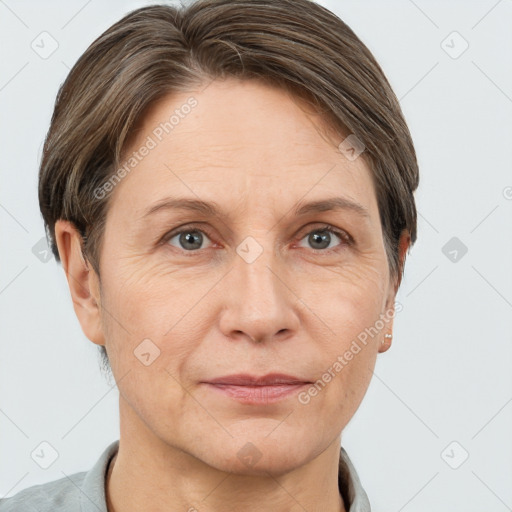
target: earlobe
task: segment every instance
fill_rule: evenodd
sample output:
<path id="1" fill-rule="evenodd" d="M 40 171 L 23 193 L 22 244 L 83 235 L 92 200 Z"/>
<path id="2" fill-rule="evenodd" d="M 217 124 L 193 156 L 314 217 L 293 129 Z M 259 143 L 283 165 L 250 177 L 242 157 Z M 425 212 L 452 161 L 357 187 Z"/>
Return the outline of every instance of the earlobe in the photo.
<path id="1" fill-rule="evenodd" d="M 384 313 L 381 317 L 384 321 L 384 325 L 382 331 L 380 335 L 380 344 L 378 348 L 378 352 L 381 353 L 386 352 L 391 346 L 393 335 L 393 326 L 395 311 L 394 296 L 393 299 L 386 305 L 386 309 Z"/>
<path id="2" fill-rule="evenodd" d="M 387 351 L 391 346 L 392 339 L 392 335 L 391 332 L 388 332 L 382 336 L 381 344 L 379 347 L 379 353 L 382 353 Z"/>
<path id="3" fill-rule="evenodd" d="M 82 237 L 73 223 L 69 221 L 58 220 L 55 225 L 55 236 L 60 258 L 68 283 L 75 312 L 86 337 L 94 343 L 101 345 L 105 344 L 101 321 L 101 316 L 99 294 L 99 278 L 83 255 L 82 250 Z"/>

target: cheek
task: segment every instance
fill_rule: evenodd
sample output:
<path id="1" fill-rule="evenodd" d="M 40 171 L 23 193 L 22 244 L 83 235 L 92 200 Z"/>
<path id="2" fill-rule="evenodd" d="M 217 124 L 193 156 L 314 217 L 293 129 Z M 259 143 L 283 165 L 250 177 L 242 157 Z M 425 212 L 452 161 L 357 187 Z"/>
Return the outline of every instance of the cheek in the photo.
<path id="1" fill-rule="evenodd" d="M 324 398 L 322 407 L 338 409 L 352 409 L 358 406 L 365 393 L 371 378 L 377 355 L 377 351 L 381 338 L 381 316 L 386 297 L 386 287 L 387 271 L 382 267 L 367 265 L 366 267 L 360 266 L 345 267 L 318 275 L 314 286 L 315 291 L 306 302 L 313 305 L 312 309 L 315 314 L 328 329 L 323 329 L 324 335 L 320 337 L 322 348 L 322 360 L 323 372 L 319 377 L 318 389 L 329 388 Z"/>
<path id="2" fill-rule="evenodd" d="M 304 285 L 300 292 L 304 299 L 327 325 L 332 327 L 331 337 L 346 341 L 374 323 L 378 319 L 386 300 L 387 292 L 386 282 L 388 278 L 386 269 L 380 261 L 368 261 L 364 264 L 348 264 L 341 267 L 331 267 L 315 271 L 314 275 L 305 276 L 300 282 Z"/>
<path id="3" fill-rule="evenodd" d="M 169 265 L 159 264 L 150 264 L 138 259 L 119 259 L 113 272 L 109 275 L 108 282 L 110 289 L 111 305 L 116 311 L 122 321 L 140 336 L 161 336 L 171 329 L 190 309 L 193 298 L 200 295 L 205 280 L 189 273 L 185 276 L 183 270 Z"/>
<path id="4" fill-rule="evenodd" d="M 317 379 L 313 385 L 305 392 L 302 403 L 309 403 L 315 412 L 315 416 L 335 418 L 340 429 L 344 428 L 359 406 L 369 386 L 375 365 L 380 337 L 371 330 L 380 314 L 380 301 L 375 300 L 372 294 L 358 288 L 358 293 L 350 293 L 339 291 L 329 299 L 325 298 L 319 305 L 319 313 L 329 326 L 329 335 L 322 337 Z"/>
<path id="5" fill-rule="evenodd" d="M 147 261 L 119 259 L 110 267 L 111 273 L 105 272 L 104 285 L 105 296 L 103 322 L 108 327 L 106 337 L 112 365 L 118 366 L 118 376 L 130 368 L 139 371 L 144 365 L 144 360 L 151 361 L 151 373 L 169 371 L 163 378 L 169 379 L 171 374 L 181 381 L 182 369 L 207 332 L 209 319 L 204 309 L 207 299 L 200 300 L 215 283 L 216 277 L 212 273 L 186 272 L 181 269 L 170 270 L 170 265 L 157 264 L 149 265 Z"/>
<path id="6" fill-rule="evenodd" d="M 124 274 L 123 268 L 119 267 L 119 273 L 110 275 L 105 285 L 105 310 L 102 321 L 107 327 L 106 343 L 112 370 L 118 384 L 119 393 L 135 412 L 150 425 L 160 425 L 164 430 L 177 428 L 173 419 L 182 416 L 187 406 L 185 389 L 188 385 L 183 379 L 182 369 L 186 367 L 201 335 L 200 330 L 191 332 L 187 327 L 186 314 L 190 310 L 189 301 L 182 295 L 187 291 L 185 287 L 175 285 L 173 278 L 155 279 L 155 274 L 144 270 Z"/>

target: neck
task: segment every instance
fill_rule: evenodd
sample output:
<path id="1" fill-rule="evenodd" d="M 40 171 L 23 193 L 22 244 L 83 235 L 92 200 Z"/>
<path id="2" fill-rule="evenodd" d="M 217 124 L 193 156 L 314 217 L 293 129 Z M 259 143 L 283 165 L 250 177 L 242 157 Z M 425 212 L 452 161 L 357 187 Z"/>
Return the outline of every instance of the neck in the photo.
<path id="1" fill-rule="evenodd" d="M 157 438 L 134 413 L 125 411 L 120 414 L 121 424 L 119 449 L 108 470 L 106 485 L 106 493 L 108 512 L 127 512 L 133 510 L 150 510 L 154 512 L 218 512 L 228 510 L 243 510 L 247 512 L 270 510 L 277 512 L 302 512 L 306 510 L 322 510 L 328 512 L 346 512 L 338 488 L 338 473 L 340 442 L 339 436 L 319 455 L 301 466 L 292 469 L 284 474 L 244 475 L 221 471 L 205 463 L 198 458 Z"/>

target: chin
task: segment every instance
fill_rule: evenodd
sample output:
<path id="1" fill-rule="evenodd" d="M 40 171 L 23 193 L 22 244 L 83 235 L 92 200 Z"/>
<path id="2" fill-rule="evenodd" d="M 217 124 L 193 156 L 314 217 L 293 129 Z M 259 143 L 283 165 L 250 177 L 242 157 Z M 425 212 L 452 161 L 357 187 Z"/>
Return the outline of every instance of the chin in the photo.
<path id="1" fill-rule="evenodd" d="M 204 447 L 203 453 L 199 458 L 204 462 L 221 471 L 242 475 L 266 475 L 270 474 L 277 476 L 288 472 L 307 462 L 315 455 L 314 447 L 309 443 L 292 436 L 271 436 L 270 430 L 264 433 L 246 434 L 221 442 L 212 440 L 208 447 Z"/>

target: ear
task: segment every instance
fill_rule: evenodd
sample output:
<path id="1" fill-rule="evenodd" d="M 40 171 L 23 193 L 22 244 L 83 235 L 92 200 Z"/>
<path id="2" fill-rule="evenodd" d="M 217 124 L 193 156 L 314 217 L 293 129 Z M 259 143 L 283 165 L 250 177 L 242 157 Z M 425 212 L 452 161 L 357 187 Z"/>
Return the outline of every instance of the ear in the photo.
<path id="1" fill-rule="evenodd" d="M 60 258 L 68 283 L 75 312 L 86 337 L 94 343 L 100 345 L 106 345 L 101 321 L 101 310 L 99 288 L 99 277 L 84 257 L 82 251 L 82 236 L 71 221 L 58 220 L 55 225 L 55 236 Z"/>
<path id="2" fill-rule="evenodd" d="M 396 312 L 395 309 L 395 298 L 402 279 L 402 274 L 405 263 L 406 254 L 411 242 L 410 234 L 407 230 L 403 230 L 400 237 L 398 245 L 399 258 L 398 273 L 393 284 L 390 287 L 390 291 L 386 303 L 385 315 L 390 319 L 386 321 L 386 325 L 382 333 L 381 343 L 378 351 L 381 353 L 386 351 L 391 347 L 392 338 L 385 337 L 386 334 L 393 334 L 393 323 Z"/>

